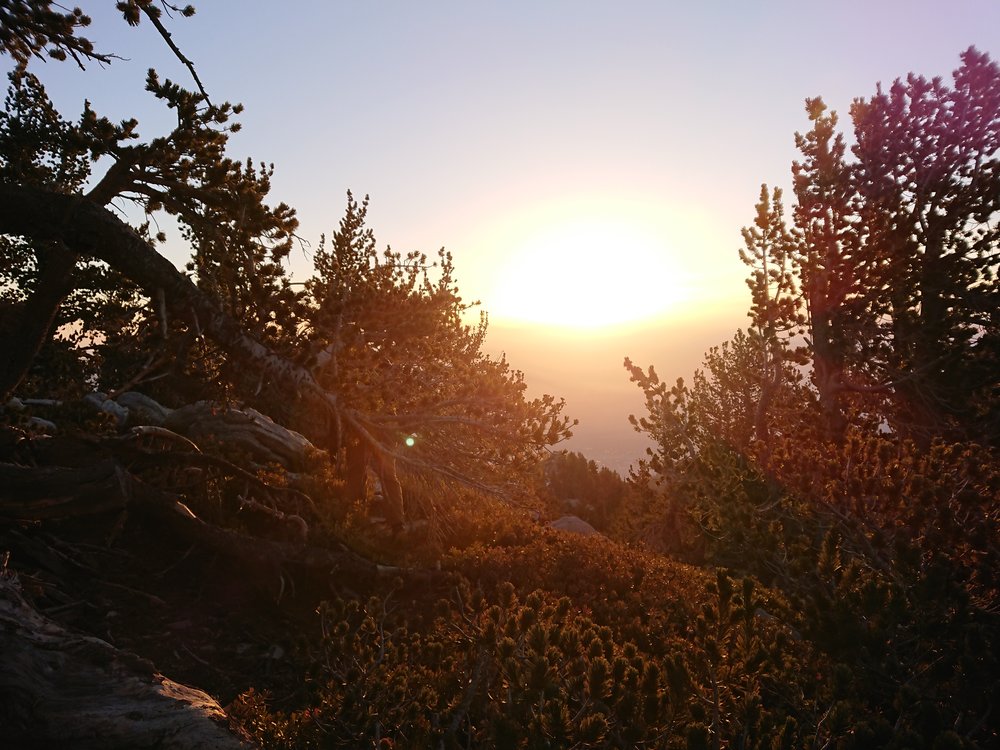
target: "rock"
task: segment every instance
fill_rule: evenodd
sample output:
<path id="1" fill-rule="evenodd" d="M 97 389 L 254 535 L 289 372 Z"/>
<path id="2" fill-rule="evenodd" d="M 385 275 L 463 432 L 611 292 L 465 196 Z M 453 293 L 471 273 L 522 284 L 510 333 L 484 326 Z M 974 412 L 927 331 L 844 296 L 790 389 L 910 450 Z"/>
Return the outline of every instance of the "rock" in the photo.
<path id="1" fill-rule="evenodd" d="M 0 570 L 0 718 L 4 747 L 31 747 L 120 748 L 155 747 L 164 750 L 240 750 L 251 746 L 228 731 L 226 715 L 217 702 L 203 691 L 177 683 L 156 672 L 152 663 L 94 637 L 69 631 L 39 613 L 24 600 L 16 577 Z"/>
<path id="2" fill-rule="evenodd" d="M 31 416 L 26 422 L 26 426 L 29 432 L 38 434 L 51 435 L 56 433 L 58 429 L 54 422 L 39 417 Z"/>
<path id="3" fill-rule="evenodd" d="M 579 517 L 572 515 L 565 515 L 549 523 L 548 527 L 561 531 L 587 536 L 600 535 L 600 533 L 591 525 Z"/>

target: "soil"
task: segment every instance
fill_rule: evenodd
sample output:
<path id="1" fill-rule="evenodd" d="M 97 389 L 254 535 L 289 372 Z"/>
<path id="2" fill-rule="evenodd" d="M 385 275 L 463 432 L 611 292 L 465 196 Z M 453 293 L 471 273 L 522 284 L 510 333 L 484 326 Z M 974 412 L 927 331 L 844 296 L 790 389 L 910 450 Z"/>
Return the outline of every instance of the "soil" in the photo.
<path id="1" fill-rule="evenodd" d="M 17 573 L 26 599 L 41 613 L 69 629 L 93 635 L 154 664 L 157 671 L 171 679 L 209 692 L 223 707 L 251 686 L 269 696 L 272 707 L 288 710 L 304 703 L 309 686 L 303 675 L 320 633 L 316 604 L 335 593 L 308 587 L 308 582 L 293 582 L 276 571 L 245 570 L 194 545 L 180 543 L 120 512 L 93 517 L 40 524 L 0 524 L 0 559 L 7 552 L 7 568 Z"/>

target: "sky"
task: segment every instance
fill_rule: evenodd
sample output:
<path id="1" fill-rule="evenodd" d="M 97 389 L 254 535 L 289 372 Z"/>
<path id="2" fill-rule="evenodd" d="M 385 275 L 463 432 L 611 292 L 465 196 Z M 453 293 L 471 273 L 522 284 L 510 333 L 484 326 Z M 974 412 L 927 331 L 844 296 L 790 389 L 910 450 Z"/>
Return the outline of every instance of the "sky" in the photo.
<path id="1" fill-rule="evenodd" d="M 524 370 L 533 389 L 567 394 L 571 413 L 582 419 L 574 447 L 620 469 L 643 447 L 625 420 L 642 402 L 620 365 L 625 354 L 671 378 L 690 375 L 704 351 L 744 324 L 748 303 L 739 256 L 740 228 L 752 221 L 761 183 L 789 189 L 794 131 L 808 129 L 803 100 L 819 95 L 847 121 L 850 102 L 909 72 L 948 77 L 969 45 L 1000 57 L 1000 2 L 990 1 L 687 2 L 473 1 L 468 0 L 243 2 L 202 0 L 193 19 L 166 19 L 177 44 L 194 63 L 212 98 L 244 103 L 243 128 L 231 141 L 230 154 L 276 164 L 272 196 L 298 208 L 301 236 L 314 246 L 321 234 L 333 232 L 346 204 L 346 190 L 371 197 L 369 221 L 381 245 L 433 254 L 442 245 L 453 253 L 463 297 L 482 301 L 494 330 L 486 344 Z M 64 113 L 78 113 L 86 96 L 98 112 L 114 118 L 138 117 L 143 136 L 165 133 L 172 120 L 142 89 L 147 67 L 190 87 L 191 79 L 148 24 L 130 30 L 106 1 L 79 3 L 95 20 L 89 34 L 99 49 L 124 57 L 107 68 L 48 63 L 34 68 Z M 291 268 L 300 279 L 309 273 L 308 247 L 295 252 Z"/>

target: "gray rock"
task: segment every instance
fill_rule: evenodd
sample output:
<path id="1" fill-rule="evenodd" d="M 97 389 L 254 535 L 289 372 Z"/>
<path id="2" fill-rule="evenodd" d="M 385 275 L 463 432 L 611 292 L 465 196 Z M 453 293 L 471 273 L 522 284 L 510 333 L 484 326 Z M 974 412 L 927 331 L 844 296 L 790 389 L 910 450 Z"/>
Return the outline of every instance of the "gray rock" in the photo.
<path id="1" fill-rule="evenodd" d="M 26 421 L 26 425 L 29 431 L 35 433 L 49 435 L 56 433 L 58 429 L 54 422 L 36 416 L 32 416 Z"/>
<path id="2" fill-rule="evenodd" d="M 600 535 L 600 533 L 591 525 L 579 517 L 572 515 L 565 515 L 549 523 L 548 526 L 554 529 L 585 536 Z"/>

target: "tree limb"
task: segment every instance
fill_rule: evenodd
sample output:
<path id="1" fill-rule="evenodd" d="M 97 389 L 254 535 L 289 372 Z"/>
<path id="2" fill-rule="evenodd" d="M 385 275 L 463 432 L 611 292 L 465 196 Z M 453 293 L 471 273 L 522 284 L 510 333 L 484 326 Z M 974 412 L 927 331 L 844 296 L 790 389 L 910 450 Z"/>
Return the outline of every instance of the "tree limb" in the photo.
<path id="1" fill-rule="evenodd" d="M 148 5 L 144 5 L 140 8 L 154 26 L 168 46 L 180 62 L 186 66 L 204 98 L 207 104 L 211 107 L 211 102 L 207 92 L 201 81 L 191 60 L 185 56 L 172 40 L 172 35 L 166 28 L 160 20 L 157 13 Z"/>

